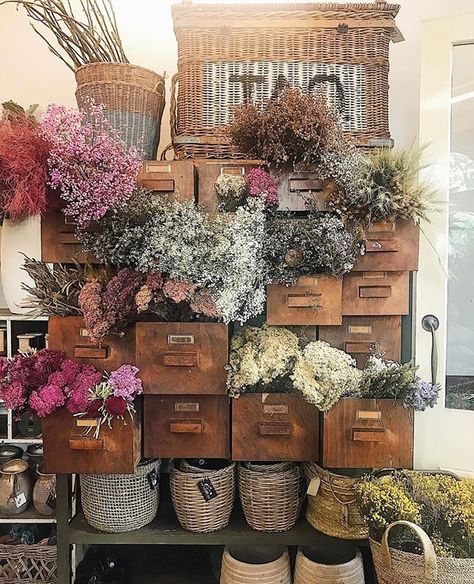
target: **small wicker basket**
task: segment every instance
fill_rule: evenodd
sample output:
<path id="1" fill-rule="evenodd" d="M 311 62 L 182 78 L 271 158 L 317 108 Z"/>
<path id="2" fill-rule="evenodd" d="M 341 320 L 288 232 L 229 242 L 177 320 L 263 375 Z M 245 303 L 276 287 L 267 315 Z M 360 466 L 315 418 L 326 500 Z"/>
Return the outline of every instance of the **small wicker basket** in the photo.
<path id="1" fill-rule="evenodd" d="M 216 531 L 224 528 L 228 525 L 234 504 L 235 494 L 235 463 L 224 462 L 221 468 L 213 469 L 205 469 L 196 467 L 185 461 L 176 461 L 173 465 L 170 475 L 170 486 L 173 505 L 180 524 L 186 530 L 198 533 L 204 533 Z M 205 480 L 210 482 L 216 494 L 211 498 L 207 499 L 201 489 Z"/>
<path id="2" fill-rule="evenodd" d="M 351 540 L 366 539 L 368 535 L 368 528 L 359 509 L 354 487 L 358 479 L 336 474 L 323 469 L 314 463 L 306 463 L 305 468 L 306 477 L 309 482 L 313 479 L 320 481 L 319 488 L 316 495 L 308 495 L 308 504 L 306 512 L 306 518 L 313 528 L 329 536 Z"/>
<path id="3" fill-rule="evenodd" d="M 235 546 L 225 549 L 222 561 L 220 584 L 247 584 L 251 583 L 260 584 L 291 584 L 291 571 L 289 555 L 287 548 L 273 548 L 260 546 L 251 548 L 240 546 Z"/>
<path id="4" fill-rule="evenodd" d="M 0 582 L 3 584 L 57 584 L 57 546 L 35 545 L 0 545 Z"/>
<path id="5" fill-rule="evenodd" d="M 128 475 L 123 474 L 107 475 L 81 475 L 80 480 L 83 512 L 87 521 L 94 529 L 112 533 L 118 533 L 137 530 L 151 522 L 155 517 L 158 509 L 159 497 L 158 479 L 160 466 L 160 460 L 152 460 L 140 462 L 135 473 Z"/>
<path id="6" fill-rule="evenodd" d="M 339 548 L 334 552 L 339 556 L 337 563 L 333 563 L 335 558 L 331 558 L 331 563 L 324 563 L 322 551 L 320 548 L 300 548 L 297 555 L 295 569 L 294 580 L 294 584 L 313 584 L 316 582 L 324 582 L 334 584 L 365 584 L 364 568 L 362 556 L 359 550 L 351 552 L 352 557 L 346 558 Z"/>
<path id="7" fill-rule="evenodd" d="M 289 530 L 294 526 L 299 516 L 302 502 L 301 494 L 300 469 L 295 463 L 257 464 L 248 463 L 238 466 L 238 479 L 240 499 L 247 523 L 255 530 L 267 532 L 280 532 Z"/>
<path id="8" fill-rule="evenodd" d="M 87 107 L 91 100 L 104 106 L 104 113 L 112 127 L 120 132 L 125 142 L 130 146 L 136 146 L 142 153 L 145 159 L 155 159 L 159 142 L 162 116 L 165 105 L 165 84 L 163 76 L 144 68 L 132 65 L 119 63 L 92 63 L 81 66 L 75 72 L 77 84 L 76 98 L 79 109 Z"/>

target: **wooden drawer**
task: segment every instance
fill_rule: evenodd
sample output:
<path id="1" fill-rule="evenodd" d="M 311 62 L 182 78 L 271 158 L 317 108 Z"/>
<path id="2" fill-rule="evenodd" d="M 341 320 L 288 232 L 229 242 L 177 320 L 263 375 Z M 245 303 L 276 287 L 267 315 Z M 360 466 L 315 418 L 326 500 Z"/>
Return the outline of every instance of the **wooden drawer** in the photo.
<path id="1" fill-rule="evenodd" d="M 117 473 L 130 474 L 134 472 L 141 458 L 141 407 L 138 402 L 133 424 L 128 417 L 126 424 L 117 419 L 113 420 L 111 429 L 107 424 L 102 426 L 98 439 L 94 439 L 94 431 L 98 421 L 85 418 L 76 418 L 63 407 L 42 420 L 44 453 L 43 458 L 46 473 L 111 474 Z M 89 434 L 84 433 L 90 429 Z"/>
<path id="2" fill-rule="evenodd" d="M 379 468 L 388 467 L 409 469 L 413 467 L 414 413 L 412 409 L 406 409 L 401 401 L 345 398 L 341 400 L 330 410 L 324 414 L 323 431 L 323 466 L 330 468 Z"/>
<path id="3" fill-rule="evenodd" d="M 288 173 L 283 171 L 278 177 L 279 187 L 278 191 L 279 195 L 279 210 L 303 211 L 307 209 L 307 200 L 314 202 L 316 208 L 322 211 L 326 210 L 326 201 L 328 194 L 328 181 L 321 180 L 316 169 Z"/>
<path id="4" fill-rule="evenodd" d="M 343 285 L 342 315 L 360 316 L 383 315 L 404 315 L 409 313 L 409 272 L 354 272 L 344 276 Z"/>
<path id="5" fill-rule="evenodd" d="M 174 193 L 176 199 L 181 200 L 194 200 L 196 192 L 196 181 L 195 168 L 192 160 L 174 161 L 144 161 L 143 168 L 138 177 L 138 184 L 152 191 L 163 193 Z"/>
<path id="6" fill-rule="evenodd" d="M 295 286 L 275 285 L 267 285 L 267 323 L 271 325 L 340 325 L 342 320 L 342 294 L 343 280 L 330 277 L 307 277 L 299 278 Z"/>
<path id="7" fill-rule="evenodd" d="M 140 369 L 140 376 L 143 381 L 145 394 L 226 394 L 227 373 L 225 368 L 228 362 L 228 326 L 218 323 L 137 323 L 137 364 Z"/>
<path id="8" fill-rule="evenodd" d="M 99 263 L 92 253 L 88 253 L 84 252 L 83 247 L 77 239 L 75 235 L 75 230 L 74 223 L 68 223 L 63 213 L 58 210 L 49 210 L 41 217 L 41 257 L 42 261 L 50 263 L 70 263 L 74 260 L 80 263 Z"/>
<path id="9" fill-rule="evenodd" d="M 323 326 L 319 328 L 319 339 L 327 342 L 333 346 L 350 354 L 357 362 L 357 366 L 361 368 L 365 366 L 368 356 L 377 351 L 382 351 L 386 359 L 400 361 L 401 355 L 401 316 L 343 316 L 342 325 L 337 327 L 329 326 Z"/>
<path id="10" fill-rule="evenodd" d="M 284 394 L 271 394 L 249 393 L 232 400 L 232 459 L 239 461 L 313 461 L 318 460 L 319 448 L 319 411 L 313 406 L 294 395 Z"/>
<path id="11" fill-rule="evenodd" d="M 198 201 L 207 211 L 212 212 L 216 211 L 219 205 L 219 201 L 215 186 L 216 182 L 221 174 L 227 174 L 241 176 L 245 176 L 250 169 L 263 166 L 261 161 L 251 160 L 218 160 L 198 159 L 194 161 L 197 169 L 198 179 Z"/>
<path id="12" fill-rule="evenodd" d="M 418 271 L 419 257 L 419 226 L 413 221 L 399 221 L 373 224 L 367 232 L 366 253 L 360 257 L 356 265 L 356 271 Z"/>
<path id="13" fill-rule="evenodd" d="M 230 454 L 229 433 L 229 398 L 225 396 L 193 396 L 185 395 L 163 396 L 154 396 L 146 395 L 144 399 L 144 443 L 145 457 L 172 458 L 229 458 Z"/>
<path id="14" fill-rule="evenodd" d="M 123 336 L 111 335 L 104 338 L 100 346 L 92 344 L 85 328 L 82 317 L 50 317 L 48 325 L 48 348 L 63 351 L 70 357 L 80 362 L 92 365 L 101 371 L 111 372 L 124 364 L 135 364 L 135 327 L 128 328 Z"/>

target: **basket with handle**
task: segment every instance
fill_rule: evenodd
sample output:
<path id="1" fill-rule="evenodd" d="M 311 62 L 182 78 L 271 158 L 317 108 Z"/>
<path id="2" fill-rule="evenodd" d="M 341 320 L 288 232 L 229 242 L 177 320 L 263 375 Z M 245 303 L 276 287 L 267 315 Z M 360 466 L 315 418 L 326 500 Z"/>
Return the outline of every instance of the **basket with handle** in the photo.
<path id="1" fill-rule="evenodd" d="M 254 3 L 228 4 L 194 3 L 189 0 L 183 0 L 173 6 L 173 17 L 178 46 L 178 72 L 175 82 L 175 109 L 172 103 L 172 129 L 174 146 L 178 157 L 234 157 L 239 155 L 230 145 L 224 129 L 231 120 L 235 107 L 252 100 L 258 103 L 270 98 L 287 86 L 299 87 L 308 92 L 323 90 L 339 109 L 344 128 L 360 146 L 384 146 L 390 143 L 388 116 L 389 78 L 389 42 L 403 39 L 394 22 L 400 6 L 381 2 L 346 4 L 309 2 L 273 4 Z"/>
<path id="2" fill-rule="evenodd" d="M 57 550 L 56 546 L 38 544 L 32 545 L 14 545 L 0 544 L 0 582 L 3 584 L 23 584 L 27 582 L 29 584 L 57 584 Z"/>
<path id="3" fill-rule="evenodd" d="M 306 512 L 306 517 L 309 523 L 317 530 L 327 535 L 343 539 L 356 540 L 368 538 L 368 528 L 360 511 L 358 505 L 356 493 L 354 488 L 359 479 L 340 475 L 321 468 L 315 463 L 307 463 L 304 468 L 307 480 L 311 486 L 312 480 L 316 485 L 315 494 L 308 493 L 308 504 Z"/>
<path id="4" fill-rule="evenodd" d="M 104 114 L 113 128 L 120 132 L 125 142 L 130 146 L 136 146 L 140 151 L 145 159 L 155 159 L 160 138 L 161 121 L 165 103 L 165 84 L 164 77 L 150 70 L 137 66 L 121 63 L 100 63 L 85 64 L 77 69 L 75 74 L 77 83 L 76 98 L 79 109 L 87 108 L 91 101 L 104 106 Z"/>
<path id="5" fill-rule="evenodd" d="M 410 522 L 404 521 L 398 521 L 389 525 L 385 531 L 381 543 L 371 538 L 370 543 L 374 563 L 379 584 L 472 584 L 474 580 L 474 558 L 462 559 L 441 557 L 437 556 L 430 538 L 422 528 Z M 390 547 L 389 538 L 391 530 L 397 526 L 402 526 L 414 532 L 421 544 L 422 554 L 409 553 Z"/>

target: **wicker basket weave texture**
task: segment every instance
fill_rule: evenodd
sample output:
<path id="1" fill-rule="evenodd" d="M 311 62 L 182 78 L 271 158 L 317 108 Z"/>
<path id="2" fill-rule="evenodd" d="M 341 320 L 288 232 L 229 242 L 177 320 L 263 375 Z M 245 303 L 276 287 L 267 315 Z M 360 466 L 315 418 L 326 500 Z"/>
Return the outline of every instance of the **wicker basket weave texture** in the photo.
<path id="1" fill-rule="evenodd" d="M 247 523 L 255 530 L 267 532 L 282 532 L 293 528 L 299 516 L 301 508 L 301 477 L 298 465 L 291 463 L 278 463 L 273 465 L 240 465 L 238 469 L 238 480 L 240 499 Z"/>
<path id="2" fill-rule="evenodd" d="M 217 531 L 226 527 L 229 523 L 234 504 L 236 485 L 235 475 L 236 471 L 235 463 L 231 463 L 223 468 L 215 470 L 206 470 L 193 467 L 184 462 L 181 466 L 178 461 L 173 465 L 170 475 L 170 487 L 173 506 L 181 526 L 188 531 L 199 533 L 205 533 Z M 199 482 L 208 478 L 217 493 L 216 497 L 206 501 L 199 487 Z"/>
<path id="3" fill-rule="evenodd" d="M 359 510 L 354 487 L 358 480 L 353 478 L 335 474 L 321 468 L 315 463 L 306 463 L 305 472 L 308 483 L 313 479 L 319 479 L 320 483 L 316 496 L 308 495 L 308 504 L 306 512 L 306 518 L 313 528 L 329 536 L 351 540 L 366 539 L 368 535 L 368 529 L 363 517 Z"/>
<path id="4" fill-rule="evenodd" d="M 56 546 L 31 545 L 0 545 L 0 582 L 3 584 L 57 584 L 57 550 Z"/>
<path id="5" fill-rule="evenodd" d="M 159 487 L 152 488 L 150 481 L 150 473 L 159 473 L 160 464 L 159 460 L 141 462 L 134 474 L 98 475 L 80 475 L 82 506 L 86 520 L 94 529 L 112 533 L 118 533 L 137 530 L 151 522 L 157 514 L 159 501 Z"/>
<path id="6" fill-rule="evenodd" d="M 296 561 L 294 580 L 294 584 L 313 584 L 316 582 L 323 582 L 326 584 L 365 584 L 364 568 L 361 554 L 358 552 L 354 559 L 344 564 L 336 565 L 326 565 L 315 562 L 305 556 L 303 551 L 299 549 Z"/>
<path id="7" fill-rule="evenodd" d="M 252 562 L 234 558 L 234 552 L 232 549 L 226 548 L 223 555 L 221 573 L 220 584 L 291 584 L 291 571 L 289 555 L 287 549 L 276 559 L 262 563 L 257 562 L 254 558 Z M 259 550 L 256 555 L 266 555 Z"/>
<path id="8" fill-rule="evenodd" d="M 379 584 L 472 584 L 474 580 L 474 558 L 462 559 L 437 557 L 430 539 L 422 529 L 408 522 L 401 521 L 390 525 L 385 532 L 382 544 L 370 538 L 370 545 Z M 418 555 L 391 548 L 388 543 L 388 535 L 393 526 L 404 525 L 417 532 L 424 549 L 424 555 Z"/>

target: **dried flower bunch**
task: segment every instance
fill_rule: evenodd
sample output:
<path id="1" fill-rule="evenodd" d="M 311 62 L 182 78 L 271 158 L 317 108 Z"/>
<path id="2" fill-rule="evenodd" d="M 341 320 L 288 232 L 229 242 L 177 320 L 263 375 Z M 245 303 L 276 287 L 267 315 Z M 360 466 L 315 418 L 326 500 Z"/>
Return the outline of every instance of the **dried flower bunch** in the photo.
<path id="1" fill-rule="evenodd" d="M 64 213 L 76 222 L 79 229 L 84 229 L 100 219 L 111 209 L 123 207 L 131 197 L 136 187 L 136 181 L 142 162 L 137 149 L 126 145 L 120 137 L 119 133 L 112 129 L 103 112 L 103 107 L 91 104 L 87 111 L 81 112 L 56 105 L 49 106 L 47 113 L 40 125 L 40 135 L 52 145 L 48 162 L 51 187 L 60 189 L 62 199 L 66 202 Z"/>
<path id="2" fill-rule="evenodd" d="M 219 199 L 219 209 L 225 211 L 234 211 L 240 206 L 244 205 L 248 197 L 256 197 L 264 201 L 266 207 L 272 208 L 278 205 L 278 184 L 267 171 L 261 168 L 250 169 L 246 176 L 227 174 L 221 174 L 215 184 L 215 189 Z"/>
<path id="3" fill-rule="evenodd" d="M 322 95 L 304 94 L 300 89 L 285 89 L 278 96 L 259 105 L 253 104 L 244 105 L 235 110 L 233 123 L 229 127 L 229 134 L 235 147 L 250 158 L 263 160 L 276 167 L 289 167 L 301 164 L 320 163 L 323 153 L 333 148 L 342 133 L 337 114 L 328 105 L 327 99 Z"/>
<path id="4" fill-rule="evenodd" d="M 260 199 L 251 200 L 232 215 L 222 214 L 208 215 L 190 201 L 180 202 L 158 194 L 152 194 L 140 189 L 135 194 L 126 209 L 110 212 L 99 223 L 96 230 L 82 235 L 83 242 L 101 261 L 146 273 L 160 273 L 182 285 L 194 285 L 196 294 L 192 296 L 192 309 L 208 316 L 214 315 L 228 322 L 235 320 L 244 321 L 263 312 L 265 298 L 266 268 L 263 256 L 264 224 L 264 205 Z"/>
<path id="5" fill-rule="evenodd" d="M 266 222 L 265 251 L 265 257 L 268 264 L 269 280 L 273 283 L 279 283 L 292 284 L 298 277 L 306 275 L 330 275 L 339 277 L 351 270 L 355 264 L 358 250 L 356 239 L 345 227 L 342 221 L 334 215 L 323 213 L 310 213 L 308 217 L 303 218 L 297 218 L 289 214 L 273 217 Z"/>
<path id="6" fill-rule="evenodd" d="M 360 159 L 354 170 L 352 182 L 339 183 L 342 188 L 334 190 L 327 203 L 329 207 L 340 212 L 347 218 L 367 225 L 376 222 L 404 220 L 429 220 L 430 213 L 434 210 L 436 203 L 436 193 L 430 185 L 419 180 L 419 174 L 423 167 L 421 159 L 424 150 L 412 148 L 405 150 L 381 149 Z"/>
<path id="7" fill-rule="evenodd" d="M 371 355 L 368 360 L 367 365 L 363 372 L 361 384 L 361 397 L 384 399 L 396 399 L 403 400 L 405 407 L 412 407 L 419 411 L 423 411 L 429 407 L 433 407 L 437 402 L 440 390 L 440 386 L 422 380 L 417 374 L 418 367 L 411 363 L 400 364 L 394 361 L 384 360 L 380 355 Z"/>
<path id="8" fill-rule="evenodd" d="M 265 325 L 260 328 L 246 326 L 232 337 L 227 387 L 231 396 L 236 396 L 243 392 L 269 392 L 296 391 L 307 401 L 324 411 L 330 408 L 343 394 L 357 389 L 361 373 L 355 368 L 355 363 L 349 355 L 322 342 L 310 342 L 301 350 L 299 337 L 286 328 Z"/>
<path id="9" fill-rule="evenodd" d="M 37 109 L 33 106 L 26 110 L 12 102 L 7 102 L 2 105 L 2 117 L 0 121 L 0 208 L 3 215 L 12 220 L 19 221 L 31 216 L 40 214 L 46 209 L 47 203 L 48 158 L 50 150 L 50 142 L 40 135 L 37 121 L 32 114 Z"/>
<path id="10" fill-rule="evenodd" d="M 469 479 L 459 480 L 452 476 L 412 471 L 399 471 L 383 477 L 369 476 L 356 485 L 361 510 L 370 528 L 372 537 L 380 542 L 385 528 L 393 522 L 400 520 L 410 521 L 422 527 L 427 533 L 432 541 L 437 555 L 441 557 L 474 558 L 474 481 Z M 406 552 L 420 553 L 420 543 L 410 530 L 398 529 L 391 538 L 391 546 Z"/>

